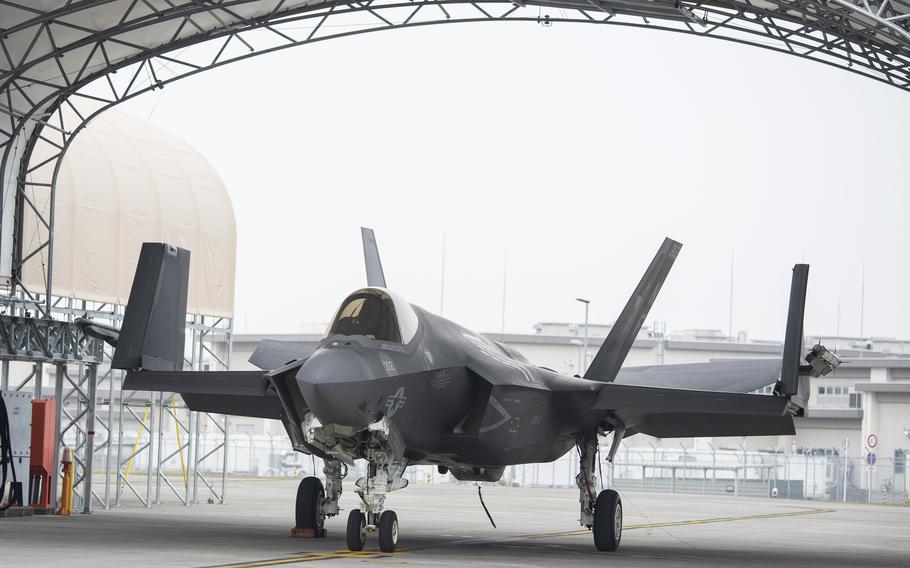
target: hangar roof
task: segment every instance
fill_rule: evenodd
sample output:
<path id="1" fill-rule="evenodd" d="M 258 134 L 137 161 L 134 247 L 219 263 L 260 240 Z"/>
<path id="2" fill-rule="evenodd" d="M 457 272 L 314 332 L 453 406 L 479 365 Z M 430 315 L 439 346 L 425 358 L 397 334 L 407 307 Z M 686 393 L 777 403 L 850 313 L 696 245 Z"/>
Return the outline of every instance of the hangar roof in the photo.
<path id="1" fill-rule="evenodd" d="M 98 117 L 74 140 L 62 163 L 57 188 L 53 275 L 55 296 L 126 305 L 142 242 L 167 242 L 192 251 L 187 311 L 198 314 L 229 317 L 233 314 L 236 234 L 233 207 L 223 183 L 213 168 L 200 153 L 181 140 L 144 121 L 113 108 Z M 44 273 L 39 263 L 25 264 L 24 281 L 40 290 Z M 42 229 L 36 216 L 26 216 L 23 234 L 26 240 Z"/>
<path id="2" fill-rule="evenodd" d="M 624 17 L 636 18 L 626 25 L 652 28 L 669 21 L 684 22 L 693 34 L 716 35 L 717 28 L 734 27 L 742 32 L 740 41 L 757 45 L 780 42 L 775 49 L 814 59 L 820 52 L 841 50 L 841 67 L 863 67 L 886 74 L 906 72 L 902 65 L 910 54 L 910 5 L 907 0 L 515 0 L 424 0 L 433 7 L 418 14 L 420 4 L 401 0 L 376 0 L 348 3 L 331 0 L 116 0 L 5 0 L 0 5 L 0 71 L 33 91 L 28 96 L 33 101 L 41 100 L 41 90 L 67 87 L 84 78 L 146 58 L 151 51 L 166 52 L 214 38 L 238 38 L 229 49 L 262 50 L 262 46 L 243 39 L 239 34 L 255 27 L 275 39 L 288 33 L 280 29 L 281 22 L 322 10 L 338 14 L 364 11 L 388 27 L 400 26 L 400 19 L 416 24 L 432 15 L 433 20 L 470 21 L 508 18 L 488 7 L 498 5 L 509 14 L 526 6 L 551 8 L 553 21 L 565 16 L 566 11 L 582 11 L 589 20 L 617 23 Z M 461 19 L 453 12 L 461 4 L 473 6 L 474 19 Z M 783 20 L 796 24 L 785 37 L 777 27 Z M 801 41 L 818 31 L 818 45 L 803 45 Z M 300 23 L 313 27 L 318 19 Z M 347 26 L 364 25 L 348 21 Z M 12 92 L 13 99 L 22 93 Z"/>

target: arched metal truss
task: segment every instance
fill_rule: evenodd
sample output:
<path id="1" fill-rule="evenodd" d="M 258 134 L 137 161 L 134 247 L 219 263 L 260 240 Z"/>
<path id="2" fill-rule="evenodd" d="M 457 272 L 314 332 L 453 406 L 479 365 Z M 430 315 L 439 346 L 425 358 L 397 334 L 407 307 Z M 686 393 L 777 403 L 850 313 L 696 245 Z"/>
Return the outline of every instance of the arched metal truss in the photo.
<path id="1" fill-rule="evenodd" d="M 54 189 L 60 162 L 74 136 L 98 113 L 125 100 L 211 68 L 293 46 L 371 32 L 448 23 L 521 22 L 546 26 L 574 23 L 636 27 L 706 36 L 756 46 L 839 67 L 910 91 L 910 7 L 905 0 L 741 0 L 694 1 L 678 0 L 546 0 L 541 2 L 448 0 L 369 0 L 349 2 L 318 0 L 92 0 L 50 1 L 0 0 L 0 168 L 3 196 L 0 223 L 0 274 L 9 276 L 10 294 L 19 296 L 16 306 L 32 306 L 40 313 L 49 314 L 52 294 Z M 22 281 L 22 268 L 29 262 L 40 263 L 46 277 L 41 290 L 29 290 Z M 38 221 L 35 235 L 23 235 L 23 217 L 32 214 Z"/>

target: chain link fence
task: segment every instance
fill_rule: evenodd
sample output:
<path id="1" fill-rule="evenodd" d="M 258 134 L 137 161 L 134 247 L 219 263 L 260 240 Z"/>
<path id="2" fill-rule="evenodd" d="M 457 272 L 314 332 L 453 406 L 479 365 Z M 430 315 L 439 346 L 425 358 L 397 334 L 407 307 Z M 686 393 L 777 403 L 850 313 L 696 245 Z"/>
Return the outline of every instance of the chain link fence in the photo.
<path id="1" fill-rule="evenodd" d="M 601 459 L 599 476 L 605 485 L 624 491 L 680 493 L 743 496 L 806 500 L 873 503 L 910 504 L 910 453 L 898 460 L 881 458 L 872 466 L 867 465 L 865 458 L 806 453 L 791 453 L 781 449 L 754 450 L 747 447 L 700 450 L 622 444 L 613 465 Z M 247 435 L 236 433 L 229 440 L 227 470 L 232 475 L 267 477 L 298 477 L 323 474 L 321 459 L 294 452 L 285 435 Z M 499 484 L 526 487 L 574 488 L 578 467 L 577 453 L 571 452 L 553 462 L 508 466 Z M 404 477 L 411 483 L 456 483 L 450 474 L 440 474 L 435 466 L 409 466 Z M 203 471 L 209 459 L 212 470 L 220 470 L 223 458 L 219 450 L 203 461 Z M 162 439 L 166 454 L 177 449 L 176 435 L 164 435 Z M 178 453 L 162 467 L 179 475 L 181 463 Z M 365 476 L 365 465 L 359 462 L 349 470 L 348 480 Z M 203 437 L 201 447 L 215 447 L 221 439 Z M 146 456 L 137 455 L 134 468 L 144 469 Z M 606 455 L 607 447 L 601 447 L 601 456 Z"/>

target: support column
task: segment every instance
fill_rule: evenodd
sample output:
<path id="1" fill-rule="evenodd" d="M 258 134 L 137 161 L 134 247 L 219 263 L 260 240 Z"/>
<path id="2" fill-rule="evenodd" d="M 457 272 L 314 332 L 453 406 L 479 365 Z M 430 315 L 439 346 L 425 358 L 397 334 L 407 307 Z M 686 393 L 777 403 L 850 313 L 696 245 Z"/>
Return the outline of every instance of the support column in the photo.
<path id="1" fill-rule="evenodd" d="M 54 396 L 55 402 L 55 423 L 54 438 L 55 442 L 54 447 L 56 448 L 55 455 L 54 471 L 51 477 L 51 484 L 50 501 L 53 509 L 57 506 L 60 472 L 60 466 L 61 450 L 63 446 L 63 442 L 61 436 L 61 427 L 63 396 L 63 374 L 65 371 L 65 365 L 59 362 L 55 367 L 55 392 Z"/>
<path id="2" fill-rule="evenodd" d="M 118 429 L 117 442 L 116 465 L 115 500 L 114 507 L 120 507 L 121 503 L 122 483 L 123 483 L 121 470 L 122 466 L 123 428 L 123 412 L 125 403 L 124 399 L 123 382 L 123 373 L 118 373 L 121 379 L 118 404 Z"/>
<path id="3" fill-rule="evenodd" d="M 220 503 L 224 504 L 226 501 L 226 480 L 228 464 L 229 431 L 229 415 L 224 415 L 223 449 L 222 478 Z"/>
<path id="4" fill-rule="evenodd" d="M 146 507 L 150 509 L 153 505 L 152 498 L 152 481 L 153 463 L 155 460 L 155 448 L 157 441 L 156 437 L 157 435 L 155 421 L 155 415 L 156 397 L 155 393 L 151 393 L 149 397 L 149 441 L 147 451 L 146 494 Z"/>
<path id="5" fill-rule="evenodd" d="M 108 369 L 108 400 L 107 431 L 107 447 L 105 463 L 105 479 L 104 502 L 104 509 L 109 509 L 111 506 L 110 498 L 111 470 L 113 450 L 113 444 L 114 432 L 113 428 L 114 420 L 113 406 L 115 371 L 112 369 Z"/>
<path id="6" fill-rule="evenodd" d="M 184 481 L 185 491 L 185 506 L 190 506 L 194 499 L 192 492 L 192 487 L 194 486 L 195 472 L 195 455 L 194 450 L 195 446 L 193 438 L 195 433 L 196 423 L 196 413 L 188 409 L 188 417 L 187 438 L 186 477 Z"/>
<path id="7" fill-rule="evenodd" d="M 88 371 L 87 407 L 85 452 L 83 478 L 83 514 L 91 514 L 92 510 L 93 470 L 95 429 L 96 409 L 97 395 L 96 397 L 98 364 L 90 364 Z"/>
<path id="8" fill-rule="evenodd" d="M 35 371 L 35 377 L 34 398 L 41 398 L 42 394 L 43 386 L 43 366 L 44 366 L 42 362 L 36 362 L 34 367 Z"/>
<path id="9" fill-rule="evenodd" d="M 161 505 L 162 462 L 164 451 L 164 441 L 165 411 L 166 405 L 164 401 L 165 393 L 161 392 L 158 396 L 157 408 L 158 412 L 157 443 L 157 453 L 148 455 L 150 460 L 154 457 L 155 464 L 155 475 L 156 479 L 155 486 L 155 505 Z"/>

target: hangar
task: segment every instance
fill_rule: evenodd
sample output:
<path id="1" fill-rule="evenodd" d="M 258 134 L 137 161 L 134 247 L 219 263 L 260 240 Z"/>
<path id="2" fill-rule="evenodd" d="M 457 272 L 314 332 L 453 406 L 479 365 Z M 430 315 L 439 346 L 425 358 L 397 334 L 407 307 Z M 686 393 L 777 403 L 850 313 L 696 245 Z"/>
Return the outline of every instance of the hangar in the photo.
<path id="1" fill-rule="evenodd" d="M 0 274 L 5 280 L 3 328 L 7 347 L 4 359 L 5 380 L 12 375 L 10 360 L 34 365 L 29 380 L 19 386 L 42 394 L 45 364 L 58 369 L 55 388 L 62 403 L 66 366 L 78 366 L 77 380 L 69 380 L 78 406 L 72 422 L 84 433 L 84 503 L 91 507 L 92 440 L 103 351 L 101 343 L 85 335 L 73 320 L 92 301 L 101 305 L 94 315 L 116 321 L 123 288 L 105 286 L 80 276 L 80 265 L 91 266 L 91 258 L 78 256 L 86 247 L 71 248 L 62 227 L 79 219 L 63 214 L 77 212 L 90 198 L 67 202 L 62 186 L 66 173 L 64 155 L 76 148 L 77 135 L 100 113 L 124 100 L 204 70 L 263 53 L 346 35 L 442 23 L 512 21 L 549 25 L 562 22 L 628 26 L 698 35 L 754 45 L 836 66 L 908 91 L 908 56 L 907 6 L 892 1 L 854 3 L 847 0 L 816 2 L 554 2 L 538 3 L 430 1 L 421 3 L 387 2 L 354 3 L 225 1 L 220 3 L 114 1 L 59 3 L 52 2 L 6 3 L 0 8 L 3 67 L 0 107 L 4 120 L 0 140 L 3 193 L 0 215 Z M 199 341 L 189 365 L 203 365 L 203 351 L 222 363 L 228 358 L 204 340 L 231 334 L 229 312 L 199 312 L 190 326 Z M 326 23 L 338 19 L 355 20 L 358 32 L 341 32 Z M 229 286 L 222 272 L 205 281 L 224 292 Z M 167 406 L 161 397 L 148 406 L 162 416 Z M 873 387 L 867 391 L 887 398 L 895 388 Z M 62 442 L 68 424 L 56 427 L 57 442 Z M 101 196 L 106 212 L 121 211 Z M 544 12 L 553 7 L 561 9 L 557 17 Z M 203 309 L 216 310 L 217 303 L 202 303 Z M 93 296 L 91 290 L 104 290 L 105 296 Z M 115 377 L 107 375 L 112 393 Z M 221 430 L 228 434 L 226 417 Z"/>
<path id="2" fill-rule="evenodd" d="M 75 140 L 60 167 L 55 215 L 57 261 L 52 273 L 56 294 L 52 303 L 53 323 L 35 317 L 33 305 L 17 303 L 20 315 L 11 317 L 0 345 L 1 370 L 0 389 L 34 393 L 35 398 L 51 398 L 57 403 L 59 442 L 75 450 L 76 477 L 73 483 L 77 507 L 86 511 L 97 505 L 107 509 L 130 495 L 148 505 L 160 500 L 164 490 L 186 501 L 202 492 L 222 499 L 224 466 L 213 462 L 226 437 L 226 417 L 191 416 L 178 398 L 121 391 L 122 374 L 109 368 L 111 351 L 95 338 L 84 336 L 74 320 L 85 316 L 119 327 L 130 289 L 137 251 L 144 241 L 171 241 L 194 251 L 188 303 L 191 348 L 186 355 L 188 367 L 226 368 L 229 364 L 223 348 L 214 347 L 230 341 L 233 311 L 236 234 L 233 208 L 223 183 L 211 165 L 190 145 L 140 119 L 113 108 L 101 116 Z M 21 276 L 24 288 L 39 289 L 45 285 L 41 262 L 27 264 Z M 23 233 L 30 243 L 39 240 L 48 232 L 37 216 L 24 218 Z M 184 466 L 173 481 L 160 471 L 158 464 L 177 458 Z M 179 443 L 167 452 L 155 442 L 164 424 Z M 145 484 L 128 480 L 131 472 L 146 472 Z M 57 494 L 58 478 L 51 478 L 51 498 Z M 83 498 L 88 486 L 95 499 Z M 194 471 L 198 462 L 210 472 Z M 197 446 L 207 448 L 195 456 Z M 29 320 L 44 321 L 32 327 Z"/>

